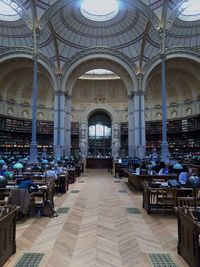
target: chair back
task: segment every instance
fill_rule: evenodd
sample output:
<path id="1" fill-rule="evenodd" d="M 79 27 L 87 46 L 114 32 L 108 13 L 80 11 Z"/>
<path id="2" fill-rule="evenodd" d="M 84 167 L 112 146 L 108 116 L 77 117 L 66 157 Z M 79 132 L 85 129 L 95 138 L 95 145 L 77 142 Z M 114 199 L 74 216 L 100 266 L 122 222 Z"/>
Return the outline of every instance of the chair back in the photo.
<path id="1" fill-rule="evenodd" d="M 194 197 L 179 197 L 177 198 L 178 206 L 181 207 L 194 207 Z"/>

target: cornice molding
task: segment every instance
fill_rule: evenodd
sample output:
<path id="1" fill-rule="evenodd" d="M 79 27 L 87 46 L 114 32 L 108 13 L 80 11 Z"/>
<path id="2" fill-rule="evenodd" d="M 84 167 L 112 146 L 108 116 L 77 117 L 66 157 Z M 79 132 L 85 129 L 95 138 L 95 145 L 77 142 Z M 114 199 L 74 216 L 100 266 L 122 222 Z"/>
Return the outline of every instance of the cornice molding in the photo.
<path id="1" fill-rule="evenodd" d="M 171 48 L 166 48 L 165 55 L 166 57 L 170 55 L 177 55 L 177 56 L 181 54 L 186 55 L 195 56 L 199 58 L 200 58 L 200 49 L 198 49 L 187 47 L 173 47 Z M 156 54 L 145 64 L 143 70 L 145 74 L 153 63 L 159 60 L 161 60 L 161 57 L 160 52 Z"/>

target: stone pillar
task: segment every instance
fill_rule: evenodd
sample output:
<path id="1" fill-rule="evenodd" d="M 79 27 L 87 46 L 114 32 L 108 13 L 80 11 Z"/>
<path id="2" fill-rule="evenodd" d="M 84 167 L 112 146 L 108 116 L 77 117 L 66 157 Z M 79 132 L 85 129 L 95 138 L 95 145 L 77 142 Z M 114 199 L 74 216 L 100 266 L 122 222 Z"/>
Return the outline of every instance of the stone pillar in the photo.
<path id="1" fill-rule="evenodd" d="M 54 158 L 61 157 L 63 157 L 65 154 L 65 92 L 61 91 L 61 82 L 62 76 L 63 75 L 59 74 L 57 76 L 57 87 L 55 92 L 54 109 Z"/>
<path id="2" fill-rule="evenodd" d="M 135 140 L 134 123 L 135 125 L 134 118 L 134 97 L 133 95 L 129 95 L 128 98 L 128 155 L 130 158 L 134 158 L 135 156 Z"/>
<path id="3" fill-rule="evenodd" d="M 38 78 L 37 74 L 38 66 L 38 29 L 35 27 L 34 26 L 33 33 L 33 42 L 34 46 L 33 63 L 34 64 L 33 69 L 34 67 L 33 74 L 33 84 L 32 103 L 32 138 L 30 146 L 30 157 L 28 163 L 30 164 L 38 162 L 37 155 L 38 157 L 37 144 L 36 138 L 36 134 L 37 128 L 36 130 L 37 118 L 37 107 L 38 87 Z"/>
<path id="4" fill-rule="evenodd" d="M 144 103 L 144 92 L 140 90 L 134 93 L 134 106 L 135 124 L 135 137 L 136 157 L 142 159 L 144 158 L 146 153 L 145 144 L 145 119 L 144 114 L 145 110 Z"/>
<path id="5" fill-rule="evenodd" d="M 64 152 L 65 156 L 70 157 L 71 155 L 71 96 L 67 95 L 65 95 L 65 113 L 63 114 L 65 117 L 65 121 L 64 125 L 65 125 L 64 133 L 65 139 L 64 137 L 65 150 Z M 63 117 L 62 119 L 64 119 Z"/>
<path id="6" fill-rule="evenodd" d="M 119 158 L 120 154 L 120 133 L 119 124 L 117 123 L 113 123 L 112 126 L 112 156 L 114 160 L 118 160 L 116 159 Z"/>

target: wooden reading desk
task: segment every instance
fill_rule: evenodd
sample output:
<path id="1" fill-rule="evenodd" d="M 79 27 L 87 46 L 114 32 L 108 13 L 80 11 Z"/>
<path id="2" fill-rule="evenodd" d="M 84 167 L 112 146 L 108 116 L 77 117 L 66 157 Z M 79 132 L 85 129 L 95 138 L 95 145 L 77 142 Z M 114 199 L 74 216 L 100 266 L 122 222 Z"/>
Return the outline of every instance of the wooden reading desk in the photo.
<path id="1" fill-rule="evenodd" d="M 173 187 L 161 186 L 157 187 L 152 184 L 154 183 L 146 182 L 145 180 L 144 184 L 143 197 L 143 207 L 147 212 L 149 214 L 153 211 L 163 211 L 161 212 L 170 211 L 174 211 L 174 208 L 177 207 L 178 203 L 178 198 L 181 197 L 190 197 L 194 196 L 194 189 L 190 188 L 180 187 Z"/>
<path id="2" fill-rule="evenodd" d="M 160 175 L 156 174 L 152 175 L 144 174 L 137 174 L 128 172 L 128 183 L 129 183 L 138 191 L 143 189 L 144 180 L 145 181 L 152 181 L 154 179 L 158 179 L 162 180 L 167 181 L 171 179 L 176 179 L 177 177 L 177 175 L 175 174 L 163 175 L 165 174 Z"/>

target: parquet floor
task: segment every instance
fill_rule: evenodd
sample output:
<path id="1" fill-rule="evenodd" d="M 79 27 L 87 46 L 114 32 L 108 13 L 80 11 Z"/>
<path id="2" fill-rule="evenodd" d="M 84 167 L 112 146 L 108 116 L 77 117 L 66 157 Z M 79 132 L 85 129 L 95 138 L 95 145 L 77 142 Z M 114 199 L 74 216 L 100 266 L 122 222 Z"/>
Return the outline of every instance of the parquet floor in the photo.
<path id="1" fill-rule="evenodd" d="M 161 214 L 147 215 L 145 210 L 142 209 L 142 197 L 141 193 L 136 192 L 128 187 L 125 179 L 116 179 L 109 173 L 105 170 L 86 170 L 85 174 L 77 180 L 75 184 L 71 185 L 67 194 L 55 196 L 55 207 L 66 207 L 70 208 L 67 214 L 61 214 L 55 218 L 38 217 L 30 218 L 24 222 L 17 224 L 17 253 L 11 257 L 4 266 L 7 267 L 14 267 L 24 253 L 28 252 L 35 253 L 44 253 L 44 255 L 38 267 L 153 267 L 149 258 L 149 253 L 168 253 L 177 267 L 188 267 L 184 260 L 177 254 L 177 226 L 176 217 L 172 215 L 166 215 L 162 216 Z M 127 208 L 138 208 L 141 213 L 133 214 L 128 213 Z M 78 191 L 71 192 L 73 189 Z"/>

